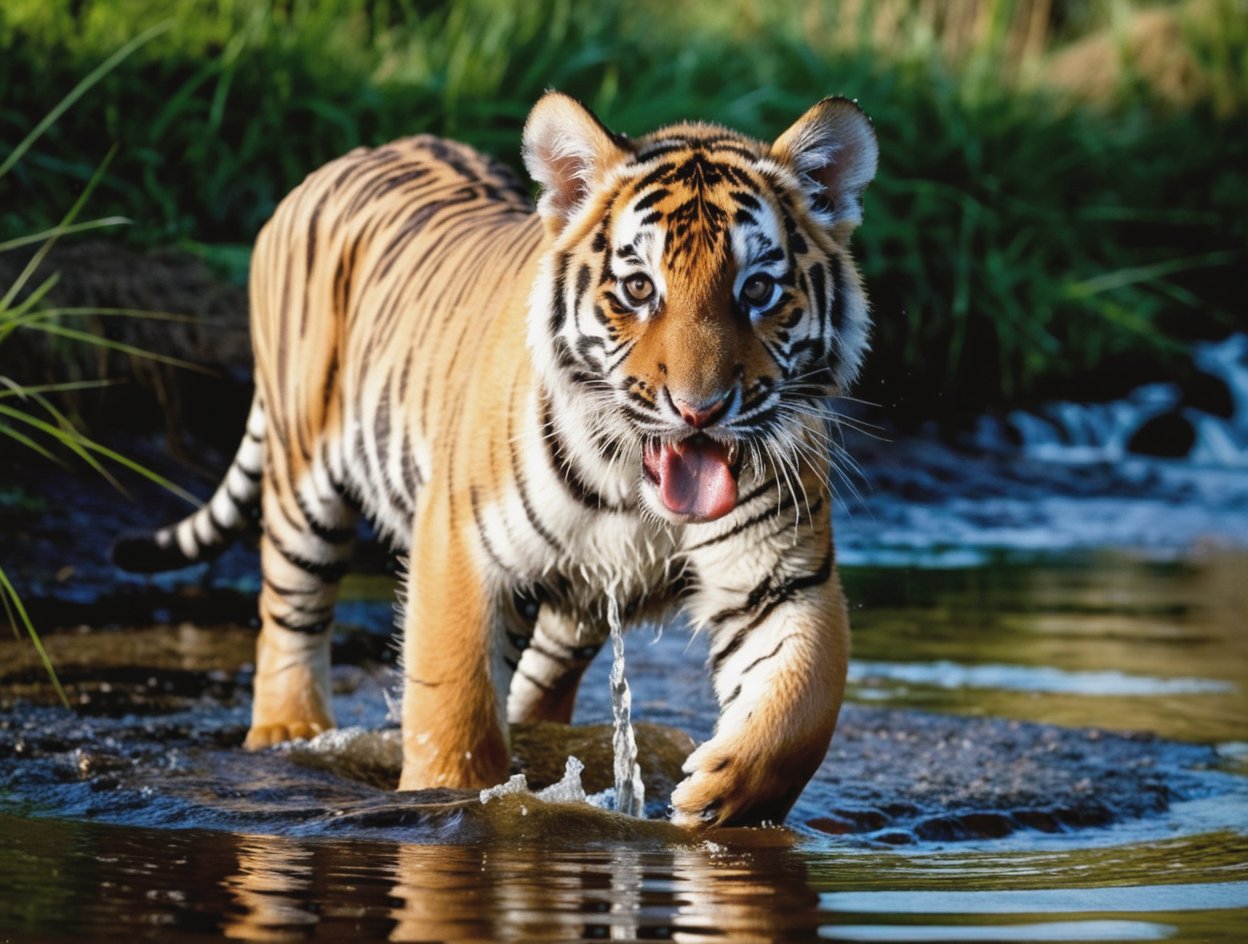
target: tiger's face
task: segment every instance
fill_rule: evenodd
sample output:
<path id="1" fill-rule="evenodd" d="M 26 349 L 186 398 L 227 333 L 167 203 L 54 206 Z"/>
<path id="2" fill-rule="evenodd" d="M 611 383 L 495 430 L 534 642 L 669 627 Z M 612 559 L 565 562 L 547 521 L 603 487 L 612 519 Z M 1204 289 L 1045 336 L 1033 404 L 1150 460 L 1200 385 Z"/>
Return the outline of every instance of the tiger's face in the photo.
<path id="1" fill-rule="evenodd" d="M 865 299 L 845 243 L 861 217 L 860 193 L 876 170 L 876 140 L 864 115 L 843 99 L 820 102 L 771 146 L 709 125 L 676 125 L 634 142 L 610 134 L 579 103 L 553 92 L 539 102 L 526 128 L 524 157 L 544 192 L 538 207 L 554 237 L 530 312 L 530 344 L 544 383 L 579 399 L 605 462 L 631 464 L 643 502 L 659 517 L 678 522 L 714 520 L 735 509 L 741 475 L 792 477 L 805 465 L 827 461 L 827 397 L 845 388 L 857 372 L 866 344 L 868 322 Z"/>

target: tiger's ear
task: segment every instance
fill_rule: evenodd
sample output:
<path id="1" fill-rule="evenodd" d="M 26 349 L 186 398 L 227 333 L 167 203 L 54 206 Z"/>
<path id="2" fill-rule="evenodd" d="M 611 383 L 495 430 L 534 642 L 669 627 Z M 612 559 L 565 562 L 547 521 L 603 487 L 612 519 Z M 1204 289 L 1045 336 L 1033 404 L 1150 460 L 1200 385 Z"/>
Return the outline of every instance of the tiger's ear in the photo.
<path id="1" fill-rule="evenodd" d="M 537 209 L 552 233 L 558 233 L 579 207 L 610 166 L 627 155 L 621 139 L 608 131 L 595 115 L 577 100 L 563 93 L 551 91 L 546 93 L 534 106 L 527 120 L 523 135 L 523 159 L 529 174 L 542 190 Z"/>
<path id="2" fill-rule="evenodd" d="M 843 242 L 862 220 L 861 194 L 874 177 L 878 163 L 878 144 L 869 119 L 856 104 L 844 98 L 826 98 L 812 107 L 771 145 L 771 156 L 796 171 L 811 198 L 813 207 L 829 216 L 834 237 Z"/>

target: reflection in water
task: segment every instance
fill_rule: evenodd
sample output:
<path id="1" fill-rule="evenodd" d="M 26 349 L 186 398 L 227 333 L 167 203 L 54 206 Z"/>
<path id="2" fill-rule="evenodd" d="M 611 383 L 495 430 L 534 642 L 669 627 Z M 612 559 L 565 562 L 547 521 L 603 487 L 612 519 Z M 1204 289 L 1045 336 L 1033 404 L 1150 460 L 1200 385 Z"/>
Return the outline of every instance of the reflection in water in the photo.
<path id="1" fill-rule="evenodd" d="M 312 884 L 313 853 L 310 849 L 277 836 L 240 836 L 238 846 L 238 871 L 224 880 L 223 885 L 233 897 L 237 907 L 224 917 L 222 931 L 230 939 L 278 942 L 298 941 L 304 938 L 303 930 L 317 923 L 317 916 L 303 905 Z"/>
<path id="2" fill-rule="evenodd" d="M 807 884 L 804 861 L 785 841 L 780 848 L 760 843 L 757 835 L 740 834 L 750 845 L 734 851 L 715 843 L 692 843 L 667 849 L 607 848 L 570 852 L 528 845 L 452 846 L 384 843 L 300 843 L 272 836 L 234 837 L 210 834 L 209 842 L 236 842 L 237 869 L 219 882 L 232 899 L 221 925 L 225 937 L 242 940 L 292 942 L 342 929 L 343 921 L 393 942 L 444 940 L 508 941 L 663 938 L 690 941 L 712 935 L 744 942 L 774 940 L 778 931 L 814 931 L 821 923 L 819 894 Z"/>
<path id="3" fill-rule="evenodd" d="M 1067 725 L 1150 732 L 1173 738 L 1207 742 L 1243 740 L 1248 710 L 1248 628 L 1243 619 L 1248 610 L 1248 558 L 1241 553 L 1220 553 L 1189 563 L 1158 563 L 1111 555 L 1078 556 L 1040 565 L 944 571 L 848 570 L 847 593 L 862 608 L 854 613 L 855 648 L 849 697 L 880 704 L 1008 717 Z"/>
<path id="4" fill-rule="evenodd" d="M 818 894 L 806 885 L 802 860 L 783 850 L 767 849 L 733 856 L 713 844 L 692 844 L 686 848 L 666 851 L 623 848 L 562 854 L 522 848 L 491 850 L 407 845 L 399 848 L 392 898 L 403 903 L 392 912 L 396 922 L 389 939 L 396 941 L 470 938 L 501 941 L 666 938 L 677 940 L 703 939 L 709 933 L 737 941 L 774 940 L 776 930 L 815 929 L 820 924 Z"/>
<path id="5" fill-rule="evenodd" d="M 1227 938 L 1248 905 L 1248 884 L 1242 878 L 1248 850 L 1243 835 L 1225 833 L 1174 842 L 1055 852 L 1031 857 L 969 851 L 900 854 L 888 851 L 811 854 L 779 831 L 734 831 L 708 843 L 582 846 L 578 849 L 502 839 L 466 846 L 350 841 L 308 841 L 201 831 L 157 830 L 0 817 L 0 941 L 253 940 L 519 941 L 613 939 L 766 941 L 823 938 L 858 940 L 1123 940 Z M 1191 864 L 1176 873 L 1176 860 Z"/>

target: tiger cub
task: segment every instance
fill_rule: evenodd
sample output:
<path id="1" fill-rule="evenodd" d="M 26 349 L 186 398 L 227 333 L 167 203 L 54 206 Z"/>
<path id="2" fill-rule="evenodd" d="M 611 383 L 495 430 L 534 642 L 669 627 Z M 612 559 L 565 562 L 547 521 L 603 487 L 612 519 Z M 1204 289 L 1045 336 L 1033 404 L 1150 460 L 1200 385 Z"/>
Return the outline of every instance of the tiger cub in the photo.
<path id="1" fill-rule="evenodd" d="M 612 132 L 574 98 L 551 91 L 534 106 L 523 132 L 523 162 L 541 190 L 537 205 L 506 167 L 460 143 L 424 136 L 357 150 L 313 173 L 283 201 L 256 241 L 250 281 L 256 391 L 242 444 L 219 489 L 200 511 L 151 535 L 121 539 L 114 560 L 129 570 L 169 569 L 209 558 L 241 532 L 259 506 L 263 579 L 250 749 L 330 729 L 329 627 L 360 511 L 408 558 L 403 599 L 402 789 L 491 786 L 509 773 L 508 721 L 570 719 L 580 678 L 607 635 L 608 605 L 634 623 L 677 608 L 710 637 L 709 668 L 721 711 L 714 735 L 691 755 L 671 802 L 674 822 L 692 827 L 782 820 L 826 753 L 842 700 L 849 646 L 846 608 L 835 567 L 830 517 L 834 414 L 827 403 L 854 379 L 867 344 L 868 306 L 848 244 L 878 162 L 869 119 L 847 99 L 821 100 L 770 145 L 708 123 L 676 124 L 635 140 Z"/>

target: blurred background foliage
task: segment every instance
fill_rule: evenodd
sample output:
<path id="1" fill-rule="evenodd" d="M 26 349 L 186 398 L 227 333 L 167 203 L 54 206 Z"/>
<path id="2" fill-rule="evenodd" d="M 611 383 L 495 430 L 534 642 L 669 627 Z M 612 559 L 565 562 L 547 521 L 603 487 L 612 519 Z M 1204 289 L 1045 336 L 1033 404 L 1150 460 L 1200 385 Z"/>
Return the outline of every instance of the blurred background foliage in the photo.
<path id="1" fill-rule="evenodd" d="M 1144 380 L 1188 372 L 1185 342 L 1248 327 L 1244 306 L 1248 253 L 1248 1 L 1200 0 L 1145 5 L 1127 0 L 685 0 L 514 3 L 507 0 L 6 0 L 0 7 L 0 159 L 82 78 L 144 29 L 166 20 L 170 27 L 125 59 L 49 130 L 0 183 L 0 242 L 59 221 L 114 144 L 117 152 L 91 199 L 91 213 L 124 215 L 134 222 L 120 238 L 137 249 L 181 247 L 241 282 L 251 241 L 280 198 L 311 169 L 352 147 L 419 132 L 454 135 L 518 165 L 519 132 L 528 109 L 544 88 L 556 87 L 583 98 L 615 130 L 638 135 L 674 119 L 698 117 L 771 139 L 817 98 L 834 93 L 856 98 L 875 121 L 883 157 L 855 246 L 873 297 L 877 330 L 860 394 L 893 420 L 957 419 L 1058 397 L 1083 401 L 1116 395 Z"/>

